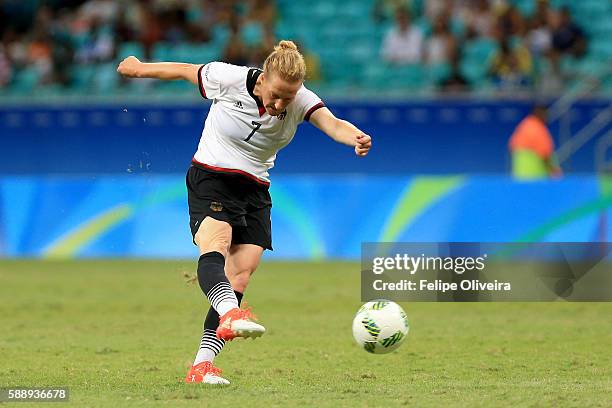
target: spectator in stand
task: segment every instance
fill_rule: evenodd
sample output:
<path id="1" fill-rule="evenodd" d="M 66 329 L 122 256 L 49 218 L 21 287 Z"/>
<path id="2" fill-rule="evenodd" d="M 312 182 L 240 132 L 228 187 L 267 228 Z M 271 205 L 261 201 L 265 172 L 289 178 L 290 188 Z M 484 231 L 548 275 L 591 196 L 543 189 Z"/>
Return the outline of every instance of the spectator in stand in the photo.
<path id="1" fill-rule="evenodd" d="M 186 42 L 188 38 L 186 30 L 188 26 L 186 19 L 186 11 L 177 4 L 170 7 L 168 7 L 161 11 L 160 20 L 162 25 L 163 37 L 163 41 L 171 43 L 181 43 Z"/>
<path id="2" fill-rule="evenodd" d="M 505 37 L 500 44 L 500 49 L 493 59 L 490 71 L 491 76 L 500 89 L 509 89 L 520 88 L 530 84 L 531 80 L 532 66 L 532 61 L 528 50 L 520 44 L 516 44 L 513 48 L 510 44 L 510 37 Z"/>
<path id="3" fill-rule="evenodd" d="M 495 20 L 489 0 L 476 0 L 476 5 L 467 12 L 466 23 L 470 30 L 480 37 L 491 37 L 493 34 L 494 24 Z"/>
<path id="4" fill-rule="evenodd" d="M 140 0 L 139 5 L 140 22 L 141 24 L 139 31 L 140 40 L 145 48 L 145 55 L 150 55 L 154 44 L 161 40 L 163 37 L 162 25 L 158 16 L 150 7 L 145 0 Z"/>
<path id="5" fill-rule="evenodd" d="M 441 90 L 448 92 L 464 92 L 469 90 L 469 83 L 466 79 L 461 72 L 460 67 L 460 53 L 456 50 L 451 57 L 451 70 L 449 76 L 445 78 L 441 81 L 439 85 Z"/>
<path id="6" fill-rule="evenodd" d="M 248 4 L 248 11 L 246 17 L 247 20 L 252 21 L 256 21 L 262 24 L 267 27 L 271 27 L 275 23 L 276 17 L 276 9 L 274 1 L 266 0 L 250 0 Z"/>
<path id="7" fill-rule="evenodd" d="M 557 54 L 570 54 L 575 57 L 579 57 L 583 56 L 586 50 L 586 38 L 582 29 L 575 23 L 573 21 L 570 11 L 568 7 L 563 7 L 553 29 L 552 40 L 552 44 L 554 49 Z"/>
<path id="8" fill-rule="evenodd" d="M 185 9 L 186 31 L 188 38 L 190 42 L 202 44 L 211 41 L 212 37 L 211 28 L 215 26 L 215 15 L 208 15 L 208 10 L 205 8 L 207 4 L 203 4 L 203 2 L 198 2 L 196 3 L 190 3 L 189 7 Z"/>
<path id="9" fill-rule="evenodd" d="M 320 61 L 319 56 L 311 51 L 302 44 L 298 43 L 297 45 L 304 58 L 305 63 L 306 67 L 307 76 L 306 80 L 309 82 L 315 82 L 320 81 L 323 77 L 321 71 L 321 65 Z"/>
<path id="10" fill-rule="evenodd" d="M 12 69 L 11 62 L 9 58 L 8 47 L 3 43 L 5 42 L 0 42 L 0 88 L 10 83 L 12 76 Z"/>
<path id="11" fill-rule="evenodd" d="M 535 56 L 548 56 L 552 46 L 552 33 L 549 26 L 540 14 L 535 14 L 530 24 L 530 28 L 527 34 L 526 39 L 530 52 Z"/>
<path id="12" fill-rule="evenodd" d="M 382 23 L 393 18 L 399 8 L 403 8 L 407 10 L 414 10 L 415 6 L 414 4 L 414 0 L 376 0 L 373 7 L 372 11 L 372 15 L 373 19 L 376 23 Z"/>
<path id="13" fill-rule="evenodd" d="M 509 148 L 512 158 L 512 173 L 515 178 L 525 180 L 534 180 L 560 176 L 562 173 L 560 168 L 554 155 L 554 141 L 546 125 L 547 117 L 547 109 L 543 106 L 536 106 L 533 110 L 531 114 L 521 121 L 514 132 L 509 142 Z"/>
<path id="14" fill-rule="evenodd" d="M 556 14 L 550 7 L 549 0 L 537 0 L 536 4 L 536 8 L 532 16 L 532 19 L 538 19 L 544 23 L 545 25 L 550 26 L 552 22 L 556 15 Z"/>
<path id="15" fill-rule="evenodd" d="M 522 37 L 525 33 L 526 29 L 525 20 L 516 7 L 512 5 L 506 5 L 502 7 L 502 11 L 497 20 L 497 38 L 513 37 Z"/>
<path id="16" fill-rule="evenodd" d="M 52 81 L 67 87 L 71 82 L 70 70 L 74 60 L 74 46 L 70 31 L 70 25 L 71 19 L 70 15 L 66 9 L 62 9 L 57 11 L 49 30 L 52 41 L 51 47 L 52 51 L 53 77 Z"/>
<path id="17" fill-rule="evenodd" d="M 426 40 L 425 53 L 425 59 L 427 63 L 431 65 L 436 64 L 446 63 L 450 62 L 452 54 L 456 54 L 457 42 L 450 30 L 449 23 L 449 16 L 446 14 L 442 14 L 434 21 L 432 35 Z"/>
<path id="18" fill-rule="evenodd" d="M 52 69 L 51 46 L 46 32 L 41 27 L 40 29 L 36 29 L 32 35 L 32 39 L 27 48 L 27 59 L 28 65 L 33 66 L 37 72 L 40 84 L 46 84 L 50 82 L 52 78 Z"/>
<path id="19" fill-rule="evenodd" d="M 552 48 L 552 24 L 557 14 L 550 8 L 548 0 L 538 0 L 536 8 L 529 22 L 529 29 L 526 35 L 525 42 L 529 50 L 534 58 L 539 58 L 541 62 L 549 61 L 551 63 L 540 63 L 538 69 L 538 74 L 536 78 L 536 84 L 540 92 L 549 93 L 553 93 L 560 92 L 563 86 L 563 80 L 561 70 Z"/>
<path id="20" fill-rule="evenodd" d="M 251 48 L 249 54 L 249 58 L 250 60 L 248 64 L 250 66 L 257 67 L 261 67 L 266 59 L 270 52 L 269 50 L 273 48 L 277 42 L 277 40 L 272 26 L 262 26 L 262 36 L 258 44 Z M 298 47 L 301 53 L 303 51 Z"/>
<path id="21" fill-rule="evenodd" d="M 411 16 L 407 9 L 399 8 L 396 13 L 396 26 L 390 29 L 385 36 L 381 52 L 383 58 L 386 62 L 394 64 L 414 64 L 422 62 L 422 51 L 424 38 L 421 29 L 411 24 Z"/>
<path id="22" fill-rule="evenodd" d="M 236 65 L 244 66 L 249 64 L 249 52 L 241 37 L 241 23 L 239 17 L 234 15 L 230 21 L 230 37 L 224 50 L 222 60 L 225 62 Z"/>
<path id="23" fill-rule="evenodd" d="M 3 41 L 4 45 L 9 61 L 12 65 L 12 70 L 17 69 L 17 70 L 22 68 L 28 64 L 28 54 L 25 37 L 18 34 L 13 29 L 9 29 L 4 32 Z"/>
<path id="24" fill-rule="evenodd" d="M 436 21 L 441 15 L 449 13 L 453 11 L 453 0 L 429 0 L 424 3 L 424 14 L 429 21 Z"/>
<path id="25" fill-rule="evenodd" d="M 89 0 L 82 5 L 79 12 L 83 18 L 89 21 L 97 21 L 100 25 L 109 24 L 114 22 L 118 15 L 119 7 L 119 2 L 115 0 Z"/>
<path id="26" fill-rule="evenodd" d="M 85 64 L 103 62 L 108 62 L 114 57 L 115 49 L 115 44 L 113 34 L 110 27 L 102 24 L 100 20 L 95 19 L 91 22 L 91 26 L 89 34 L 86 40 L 76 52 L 76 58 L 78 62 Z"/>

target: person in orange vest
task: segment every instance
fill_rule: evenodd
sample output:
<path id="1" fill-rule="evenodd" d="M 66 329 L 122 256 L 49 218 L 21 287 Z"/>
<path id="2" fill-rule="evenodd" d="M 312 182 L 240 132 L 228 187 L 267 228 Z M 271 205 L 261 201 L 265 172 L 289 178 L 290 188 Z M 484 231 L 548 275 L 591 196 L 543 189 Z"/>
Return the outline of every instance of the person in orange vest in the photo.
<path id="1" fill-rule="evenodd" d="M 512 159 L 512 174 L 514 178 L 526 180 L 543 179 L 551 177 L 559 177 L 562 173 L 554 154 L 554 142 L 550 133 L 546 125 L 547 117 L 547 110 L 545 106 L 537 105 L 528 116 L 519 123 L 509 141 L 509 147 Z"/>

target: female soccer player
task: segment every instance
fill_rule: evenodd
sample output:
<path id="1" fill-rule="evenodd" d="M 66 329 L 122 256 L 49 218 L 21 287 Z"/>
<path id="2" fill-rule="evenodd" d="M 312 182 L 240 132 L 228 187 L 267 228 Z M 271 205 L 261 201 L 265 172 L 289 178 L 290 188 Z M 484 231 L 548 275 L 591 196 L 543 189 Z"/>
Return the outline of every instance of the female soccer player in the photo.
<path id="1" fill-rule="evenodd" d="M 199 247 L 200 255 L 197 270 L 199 285 L 212 305 L 204 321 L 204 333 L 194 363 L 184 381 L 191 383 L 230 384 L 211 363 L 227 341 L 237 337 L 259 337 L 266 329 L 255 321 L 249 309 L 240 309 L 240 302 L 252 274 L 256 270 L 265 249 L 272 249 L 270 212 L 271 202 L 268 170 L 273 167 L 277 152 L 291 141 L 300 122 L 309 121 L 336 141 L 354 147 L 357 156 L 366 156 L 371 147 L 371 138 L 349 122 L 336 118 L 325 106 L 319 97 L 303 85 L 306 72 L 304 60 L 293 41 L 280 41 L 264 62 L 263 70 L 214 62 L 202 66 L 182 63 L 143 63 L 131 55 L 120 63 L 118 72 L 127 77 L 172 80 L 183 79 L 197 85 L 203 98 L 212 100 L 198 147 L 186 178 L 191 229 L 194 243 Z"/>

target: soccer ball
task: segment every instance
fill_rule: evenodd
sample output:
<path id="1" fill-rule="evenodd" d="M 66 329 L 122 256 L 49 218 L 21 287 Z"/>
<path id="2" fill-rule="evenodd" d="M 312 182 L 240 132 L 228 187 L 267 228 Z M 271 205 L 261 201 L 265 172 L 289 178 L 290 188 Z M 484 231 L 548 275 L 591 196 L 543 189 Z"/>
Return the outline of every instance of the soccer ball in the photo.
<path id="1" fill-rule="evenodd" d="M 409 329 L 409 325 L 407 317 L 404 311 L 398 304 L 391 301 L 381 299 L 368 302 L 359 309 L 353 321 L 353 336 L 358 345 L 370 353 L 379 354 L 385 354 L 396 350 L 401 344 L 407 336 Z"/>

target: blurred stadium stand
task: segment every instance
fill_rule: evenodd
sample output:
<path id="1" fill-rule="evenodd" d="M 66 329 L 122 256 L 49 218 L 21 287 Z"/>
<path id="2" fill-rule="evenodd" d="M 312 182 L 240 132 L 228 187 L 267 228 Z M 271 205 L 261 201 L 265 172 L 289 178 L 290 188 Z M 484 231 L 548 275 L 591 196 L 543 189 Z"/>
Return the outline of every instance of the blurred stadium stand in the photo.
<path id="1" fill-rule="evenodd" d="M 188 84 L 123 81 L 115 75 L 115 67 L 122 58 L 132 54 L 147 60 L 201 63 L 221 59 L 258 65 L 276 39 L 297 39 L 309 58 L 312 73 L 311 86 L 326 95 L 394 94 L 399 96 L 429 94 L 444 90 L 443 84 L 453 72 L 452 55 L 443 56 L 441 61 L 405 65 L 387 64 L 380 57 L 381 45 L 394 20 L 389 5 L 403 5 L 411 11 L 413 23 L 429 38 L 433 37 L 432 28 L 438 19 L 447 20 L 457 45 L 459 74 L 467 81 L 466 88 L 480 94 L 491 94 L 501 90 L 490 72 L 501 42 L 507 38 L 514 47 L 524 47 L 531 66 L 524 83 L 505 91 L 513 92 L 558 92 L 589 77 L 600 81 L 594 92 L 609 93 L 612 89 L 610 70 L 612 55 L 612 4 L 607 0 L 552 0 L 548 3 L 535 0 L 493 1 L 486 11 L 493 27 L 489 35 L 481 35 L 475 27 L 473 11 L 479 1 L 409 0 L 350 0 L 335 2 L 325 0 L 295 1 L 180 1 L 120 2 L 113 0 L 0 1 L 1 44 L 0 49 L 0 90 L 2 97 L 14 96 L 41 97 L 75 95 L 105 95 L 154 93 L 163 96 L 192 95 Z M 574 20 L 586 38 L 586 49 L 579 52 L 560 51 L 549 45 L 543 51 L 534 38 L 538 34 L 550 39 L 563 7 L 568 7 Z M 430 4 L 447 4 L 448 12 L 433 14 L 436 8 Z M 546 14 L 546 22 L 538 26 L 538 14 Z M 235 46 L 234 52 L 227 51 L 230 45 Z"/>
<path id="2" fill-rule="evenodd" d="M 291 38 L 299 42 L 306 56 L 310 71 L 309 87 L 316 89 L 338 115 L 346 117 L 377 137 L 377 153 L 364 164 L 353 160 L 341 147 L 329 143 L 310 127 L 302 127 L 291 148 L 281 152 L 276 174 L 304 172 L 383 173 L 400 172 L 430 174 L 467 173 L 487 174 L 508 172 L 507 139 L 534 100 L 552 102 L 558 99 L 550 126 L 558 146 L 565 144 L 564 168 L 566 172 L 590 172 L 606 168 L 610 121 L 588 127 L 601 111 L 609 111 L 612 82 L 612 3 L 607 0 L 563 1 L 424 0 L 266 1 L 163 0 L 124 2 L 113 0 L 7 0 L 0 2 L 0 131 L 19 137 L 6 138 L 1 154 L 0 173 L 15 174 L 31 171 L 58 173 L 119 173 L 142 155 L 150 155 L 150 172 L 181 172 L 192 153 L 206 107 L 192 85 L 180 81 L 124 80 L 115 73 L 117 63 L 131 54 L 146 60 L 201 63 L 219 59 L 258 66 L 278 38 Z M 433 64 L 424 55 L 420 64 L 390 64 L 381 59 L 381 47 L 394 22 L 394 9 L 401 5 L 411 12 L 413 24 L 431 41 L 438 21 L 448 22 L 457 53 L 448 52 Z M 507 40 L 527 51 L 533 69 L 523 81 L 506 86 L 491 73 L 502 41 Z M 584 34 L 585 47 L 556 50 L 554 44 L 564 7 L 569 7 L 577 32 Z M 307 141 L 323 160 L 315 171 L 301 155 Z M 44 145 L 49 159 L 36 161 L 36 151 Z M 582 129 L 589 130 L 576 144 L 567 143 Z M 113 143 L 113 149 L 99 149 L 102 136 L 106 147 Z M 457 86 L 443 86 L 452 75 Z M 167 134 L 173 134 L 173 145 L 167 146 Z M 20 161 L 9 160 L 18 152 Z"/>

